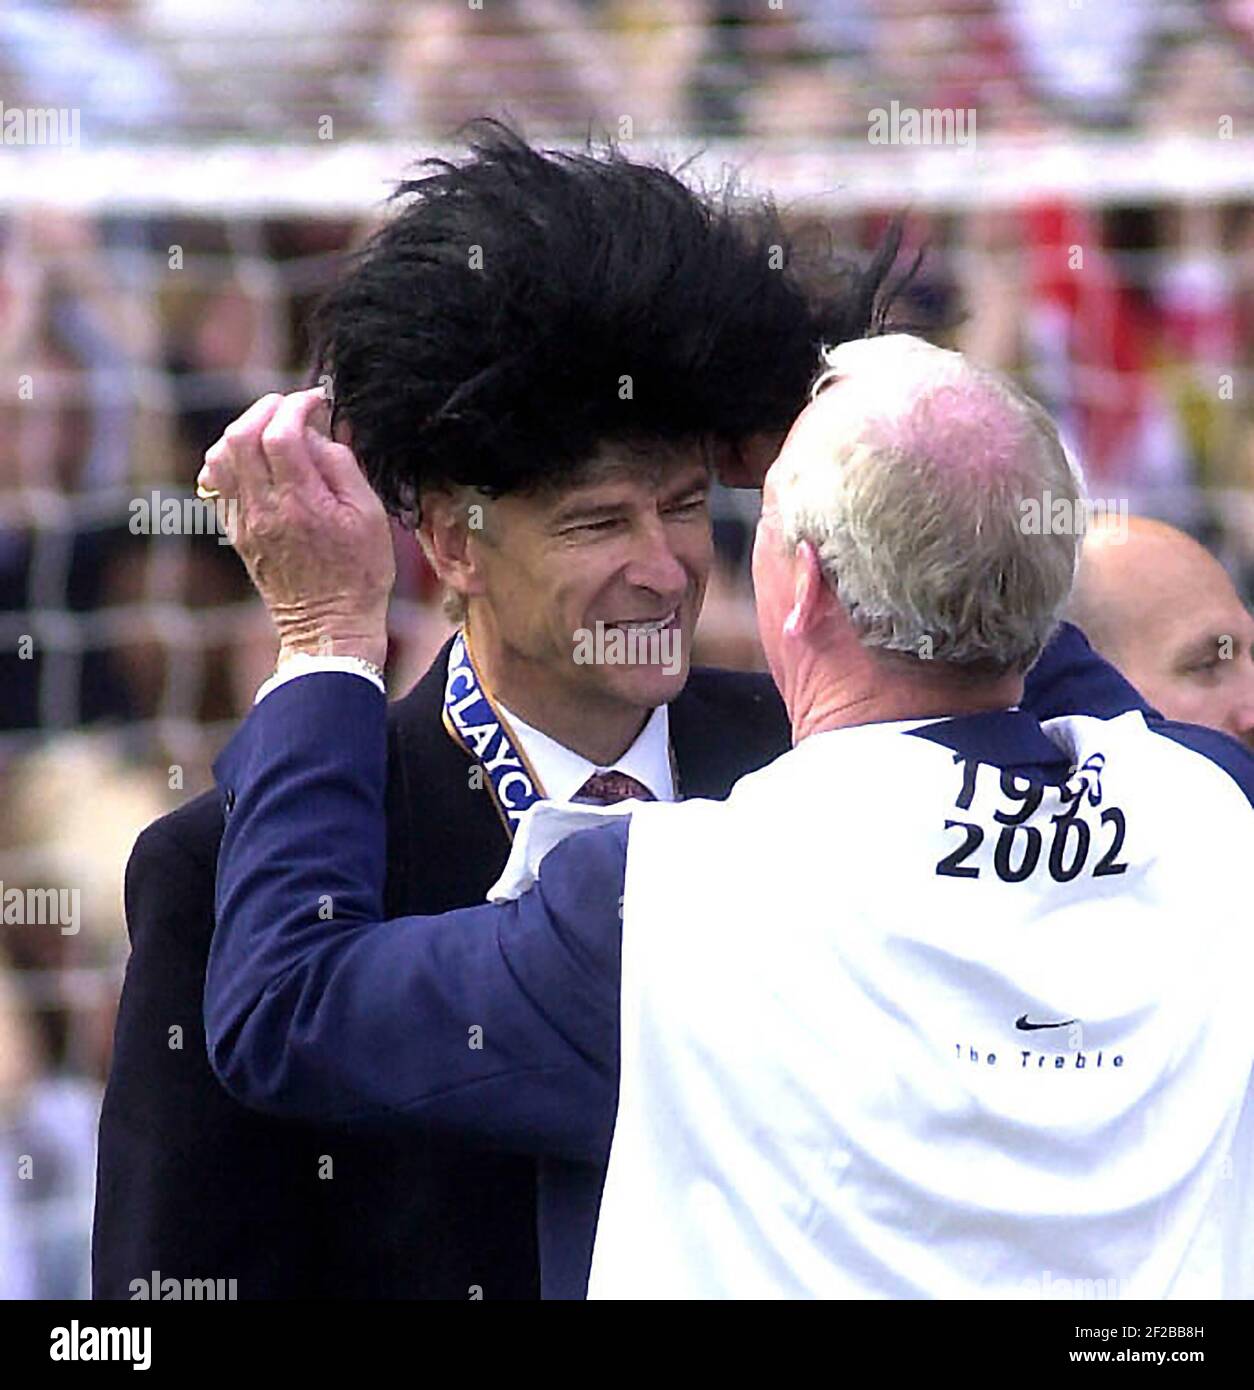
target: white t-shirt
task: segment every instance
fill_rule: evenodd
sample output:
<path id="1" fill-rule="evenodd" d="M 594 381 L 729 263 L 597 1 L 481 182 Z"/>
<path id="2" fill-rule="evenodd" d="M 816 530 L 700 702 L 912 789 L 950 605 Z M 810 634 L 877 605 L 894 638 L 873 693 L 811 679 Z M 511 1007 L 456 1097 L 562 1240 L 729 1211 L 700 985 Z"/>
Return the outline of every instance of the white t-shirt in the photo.
<path id="1" fill-rule="evenodd" d="M 620 1100 L 592 1262 L 589 1297 L 1202 1297 L 1254 1295 L 1254 1125 L 1248 1101 L 1254 1053 L 1254 933 L 1246 883 L 1254 836 L 1254 807 L 1230 774 L 1128 714 L 1110 721 L 1074 716 L 1040 726 L 1081 771 L 1043 794 L 915 733 L 919 720 L 820 733 L 737 785 L 728 801 L 637 807 L 629 834 L 624 904 Z"/>

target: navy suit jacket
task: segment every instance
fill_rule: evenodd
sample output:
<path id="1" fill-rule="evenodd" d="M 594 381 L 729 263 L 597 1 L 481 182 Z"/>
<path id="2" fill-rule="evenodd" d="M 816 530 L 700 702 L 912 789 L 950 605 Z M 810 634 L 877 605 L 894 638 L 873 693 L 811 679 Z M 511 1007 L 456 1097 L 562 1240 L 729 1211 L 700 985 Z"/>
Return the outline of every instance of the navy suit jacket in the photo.
<path id="1" fill-rule="evenodd" d="M 229 813 L 219 861 L 216 931 L 204 1002 L 211 1063 L 227 1090 L 249 1105 L 286 1116 L 419 1127 L 477 1140 L 539 1159 L 540 1245 L 545 1296 L 578 1297 L 584 1293 L 617 1100 L 620 915 L 628 826 L 625 819 L 574 835 L 548 854 L 537 886 L 513 903 L 465 908 L 438 916 L 387 917 L 383 892 L 387 852 L 381 789 L 386 756 L 383 698 L 369 683 L 350 675 L 323 674 L 293 681 L 261 703 L 216 766 Z M 1038 720 L 1065 713 L 1116 714 L 1135 707 L 1157 717 L 1072 627 L 1063 629 L 1030 679 L 1021 710 L 940 721 L 915 732 L 971 757 L 1052 783 L 1066 778 L 1068 760 L 1042 733 Z M 1254 759 L 1226 735 L 1160 722 L 1160 729 L 1225 764 L 1254 797 Z"/>
<path id="2" fill-rule="evenodd" d="M 214 874 L 224 823 L 217 791 L 199 797 L 149 827 L 138 839 L 126 873 L 126 907 L 132 947 L 115 1032 L 114 1057 L 101 1116 L 93 1254 L 93 1296 L 126 1299 L 136 1278 L 236 1278 L 239 1298 L 467 1298 L 475 1288 L 486 1298 L 538 1297 L 535 1161 L 460 1134 L 411 1125 L 402 1131 L 347 1115 L 286 1120 L 244 1108 L 222 1088 L 209 1066 L 203 1023 L 203 986 L 213 927 Z M 509 841 L 486 791 L 471 786 L 468 755 L 447 735 L 441 720 L 448 648 L 412 692 L 389 707 L 361 678 L 351 677 L 356 704 L 338 711 L 333 738 L 354 751 L 369 726 L 381 842 L 377 880 L 382 915 L 433 914 L 482 901 L 508 855 Z M 671 740 L 684 794 L 721 798 L 745 772 L 763 765 L 789 746 L 787 721 L 773 686 L 765 676 L 696 670 L 670 709 Z M 296 747 L 309 687 L 301 680 L 269 697 L 244 725 L 275 749 Z M 299 831 L 305 851 L 328 858 L 340 849 L 318 815 L 308 822 L 302 805 Z M 357 720 L 362 695 L 370 717 Z"/>

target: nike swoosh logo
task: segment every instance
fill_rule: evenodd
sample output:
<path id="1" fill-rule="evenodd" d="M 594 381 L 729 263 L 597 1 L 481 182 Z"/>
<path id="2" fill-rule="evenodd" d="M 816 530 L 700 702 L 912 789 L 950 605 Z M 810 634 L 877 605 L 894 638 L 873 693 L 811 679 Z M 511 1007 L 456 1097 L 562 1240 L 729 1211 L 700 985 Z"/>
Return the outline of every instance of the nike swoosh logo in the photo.
<path id="1" fill-rule="evenodd" d="M 1038 1023 L 1030 1022 L 1026 1013 L 1016 1020 L 1016 1028 L 1023 1031 L 1058 1028 L 1076 1023 L 1075 1019 L 1053 1022 L 1046 1022 Z"/>

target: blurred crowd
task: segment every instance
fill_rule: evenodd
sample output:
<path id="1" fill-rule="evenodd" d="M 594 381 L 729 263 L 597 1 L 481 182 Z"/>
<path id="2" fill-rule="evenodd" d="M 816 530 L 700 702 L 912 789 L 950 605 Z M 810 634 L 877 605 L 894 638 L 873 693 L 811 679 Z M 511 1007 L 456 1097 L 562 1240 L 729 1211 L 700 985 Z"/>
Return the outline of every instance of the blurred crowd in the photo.
<path id="1" fill-rule="evenodd" d="M 205 449 L 257 395 L 307 384 L 309 307 L 371 222 L 309 217 L 139 216 L 6 209 L 0 184 L 0 857 L 0 890 L 62 883 L 82 890 L 81 932 L 0 921 L 0 1297 L 84 1295 L 96 1108 L 126 947 L 121 870 L 141 826 L 211 782 L 210 762 L 273 664 L 274 640 L 234 553 L 214 536 L 135 534 L 132 504 L 152 494 L 189 497 Z M 395 137 L 422 154 L 472 116 L 505 109 L 534 138 L 611 132 L 630 114 L 636 139 L 651 131 L 805 142 L 865 138 L 868 107 L 886 101 L 978 109 L 982 129 L 1213 130 L 1220 115 L 1250 116 L 1254 6 L 1169 3 L 1074 7 L 1036 0 L 514 0 L 372 1 L 123 0 L 89 4 L 13 0 L 0 6 L 0 100 L 82 108 L 83 140 L 305 139 L 323 114 L 345 135 Z M 1246 602 L 1254 598 L 1254 204 L 1230 200 L 1094 207 L 1045 199 L 1013 207 L 910 214 L 902 265 L 922 254 L 897 318 L 1016 376 L 1058 417 L 1097 494 L 1182 525 L 1222 560 Z M 714 499 L 718 560 L 699 637 L 698 661 L 745 668 L 761 667 L 746 576 L 756 499 L 726 492 Z M 401 694 L 426 667 L 448 631 L 433 580 L 411 538 L 397 532 L 399 566 L 391 688 Z M 872 246 L 893 209 L 808 216 L 814 235 L 855 254 Z"/>
<path id="2" fill-rule="evenodd" d="M 1250 113 L 1254 15 L 1243 0 L 1141 0 L 1113 5 L 1059 3 L 1055 0 L 520 0 L 267 0 L 9 0 L 0 10 L 0 90 L 8 103 L 81 108 L 85 139 L 176 139 L 199 135 L 308 139 L 319 121 L 332 117 L 337 135 L 445 137 L 458 123 L 502 104 L 535 135 L 578 134 L 590 125 L 613 129 L 629 115 L 637 136 L 669 131 L 795 140 L 865 134 L 868 110 L 892 98 L 920 107 L 977 107 L 982 128 L 1213 129 L 1215 115 Z"/>

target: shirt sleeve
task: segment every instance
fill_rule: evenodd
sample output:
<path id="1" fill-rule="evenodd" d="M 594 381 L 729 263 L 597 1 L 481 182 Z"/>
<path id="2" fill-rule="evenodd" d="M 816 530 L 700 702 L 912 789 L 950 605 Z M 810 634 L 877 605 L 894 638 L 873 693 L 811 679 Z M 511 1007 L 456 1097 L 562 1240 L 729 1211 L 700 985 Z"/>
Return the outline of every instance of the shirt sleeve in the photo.
<path id="1" fill-rule="evenodd" d="M 282 667 L 263 682 L 255 694 L 254 704 L 258 703 L 275 690 L 288 682 L 305 675 L 320 672 L 333 672 L 353 674 L 369 681 L 382 693 L 387 694 L 383 682 L 360 662 L 348 657 L 321 656 L 305 653 L 295 653 L 284 661 Z"/>

